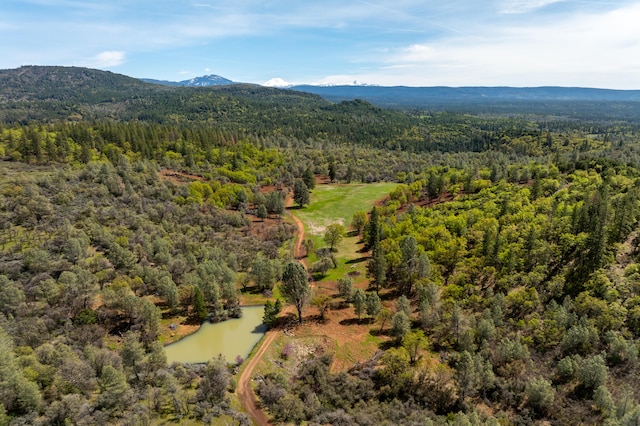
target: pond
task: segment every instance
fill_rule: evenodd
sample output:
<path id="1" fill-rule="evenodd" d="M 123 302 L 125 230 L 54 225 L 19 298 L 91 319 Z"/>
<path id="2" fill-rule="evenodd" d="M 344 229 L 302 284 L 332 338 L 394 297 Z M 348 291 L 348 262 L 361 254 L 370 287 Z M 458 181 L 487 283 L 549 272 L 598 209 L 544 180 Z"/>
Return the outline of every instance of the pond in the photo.
<path id="1" fill-rule="evenodd" d="M 213 324 L 205 322 L 197 332 L 165 347 L 165 351 L 168 363 L 178 362 L 185 363 L 205 363 L 220 354 L 226 358 L 227 362 L 234 363 L 238 355 L 246 359 L 253 348 L 264 335 L 267 329 L 262 323 L 264 308 L 260 306 L 253 306 L 249 307 L 242 307 L 242 318 L 232 319 Z"/>

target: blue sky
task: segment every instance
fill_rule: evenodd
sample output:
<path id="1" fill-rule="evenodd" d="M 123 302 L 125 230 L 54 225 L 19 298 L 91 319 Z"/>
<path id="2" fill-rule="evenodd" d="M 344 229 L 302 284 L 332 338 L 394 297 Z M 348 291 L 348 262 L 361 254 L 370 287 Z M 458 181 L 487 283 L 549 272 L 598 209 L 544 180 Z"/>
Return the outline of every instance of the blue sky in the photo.
<path id="1" fill-rule="evenodd" d="M 433 86 L 535 86 L 548 85 L 640 89 L 640 1 L 604 0 L 264 0 L 0 0 L 0 68 L 14 68 L 23 65 L 62 65 L 98 68 L 132 76 L 171 80 L 180 80 L 207 74 L 217 74 L 235 81 L 262 83 L 277 77 L 291 83 L 338 84 L 362 83 L 384 85 Z"/>

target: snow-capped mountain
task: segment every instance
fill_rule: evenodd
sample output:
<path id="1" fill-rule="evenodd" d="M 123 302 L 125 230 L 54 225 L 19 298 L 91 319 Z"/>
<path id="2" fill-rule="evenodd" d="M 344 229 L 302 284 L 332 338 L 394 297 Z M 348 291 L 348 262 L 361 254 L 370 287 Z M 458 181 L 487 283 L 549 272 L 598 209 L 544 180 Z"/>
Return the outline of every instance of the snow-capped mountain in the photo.
<path id="1" fill-rule="evenodd" d="M 208 75 L 194 78 L 177 82 L 163 80 L 145 79 L 141 79 L 148 83 L 158 84 L 168 86 L 177 86 L 200 87 L 235 84 L 235 82 L 220 76 L 216 75 Z"/>
<path id="2" fill-rule="evenodd" d="M 271 79 L 264 83 L 262 83 L 263 86 L 279 88 L 289 88 L 301 86 L 333 87 L 334 86 L 369 86 L 365 83 L 361 83 L 356 80 L 350 83 L 338 82 L 328 80 L 324 80 L 314 83 L 292 83 L 285 80 L 281 78 L 276 78 Z"/>
<path id="3" fill-rule="evenodd" d="M 187 83 L 184 85 L 193 86 L 198 86 L 202 87 L 216 85 L 221 85 L 234 84 L 234 82 L 223 77 L 216 75 L 210 75 L 206 76 L 196 77 L 189 80 L 186 80 L 180 83 Z"/>
<path id="4" fill-rule="evenodd" d="M 295 85 L 291 83 L 284 80 L 280 78 L 273 78 L 262 84 L 263 86 L 281 88 L 287 88 L 292 86 Z"/>

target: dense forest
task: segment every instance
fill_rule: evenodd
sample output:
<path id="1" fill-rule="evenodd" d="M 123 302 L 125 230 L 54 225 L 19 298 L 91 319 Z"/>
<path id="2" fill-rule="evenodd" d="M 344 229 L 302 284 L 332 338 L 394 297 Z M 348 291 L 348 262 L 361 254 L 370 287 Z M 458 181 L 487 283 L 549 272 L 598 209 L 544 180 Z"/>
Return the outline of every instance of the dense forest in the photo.
<path id="1" fill-rule="evenodd" d="M 252 283 L 269 299 L 287 281 L 294 227 L 284 217 L 290 193 L 310 176 L 327 176 L 337 183 L 395 181 L 399 186 L 359 226 L 367 250 L 368 287 L 359 290 L 340 285 L 332 303 L 349 304 L 371 321 L 371 333 L 388 336 L 376 357 L 342 372 L 333 372 L 331 353 L 310 357 L 290 376 L 268 375 L 255 390 L 274 422 L 357 425 L 402 424 L 637 424 L 640 420 L 640 266 L 638 222 L 640 215 L 640 117 L 633 114 L 635 103 L 618 107 L 568 101 L 549 114 L 541 103 L 519 114 L 474 106 L 477 113 L 428 110 L 389 111 L 357 99 L 334 104 L 310 94 L 244 85 L 203 88 L 166 88 L 109 73 L 77 68 L 25 67 L 0 74 L 0 424 L 161 424 L 191 421 L 220 424 L 250 424 L 250 418 L 232 403 L 233 371 L 221 358 L 204 365 L 167 365 L 161 342 L 161 325 L 176 314 L 195 321 L 219 321 L 238 315 L 241 293 Z"/>

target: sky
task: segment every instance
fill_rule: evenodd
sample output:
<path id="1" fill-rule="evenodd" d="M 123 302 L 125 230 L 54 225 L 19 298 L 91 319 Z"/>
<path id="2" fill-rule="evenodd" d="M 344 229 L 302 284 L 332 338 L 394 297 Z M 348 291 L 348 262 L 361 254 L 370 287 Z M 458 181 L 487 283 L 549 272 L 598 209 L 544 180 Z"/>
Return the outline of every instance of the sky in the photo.
<path id="1" fill-rule="evenodd" d="M 234 81 L 262 84 L 274 78 L 297 84 L 371 84 L 387 86 L 561 86 L 621 89 L 640 89 L 640 0 L 208 0 L 0 0 L 0 70 L 25 65 L 58 65 L 97 68 L 136 77 L 179 81 L 202 75 L 216 74 Z"/>

